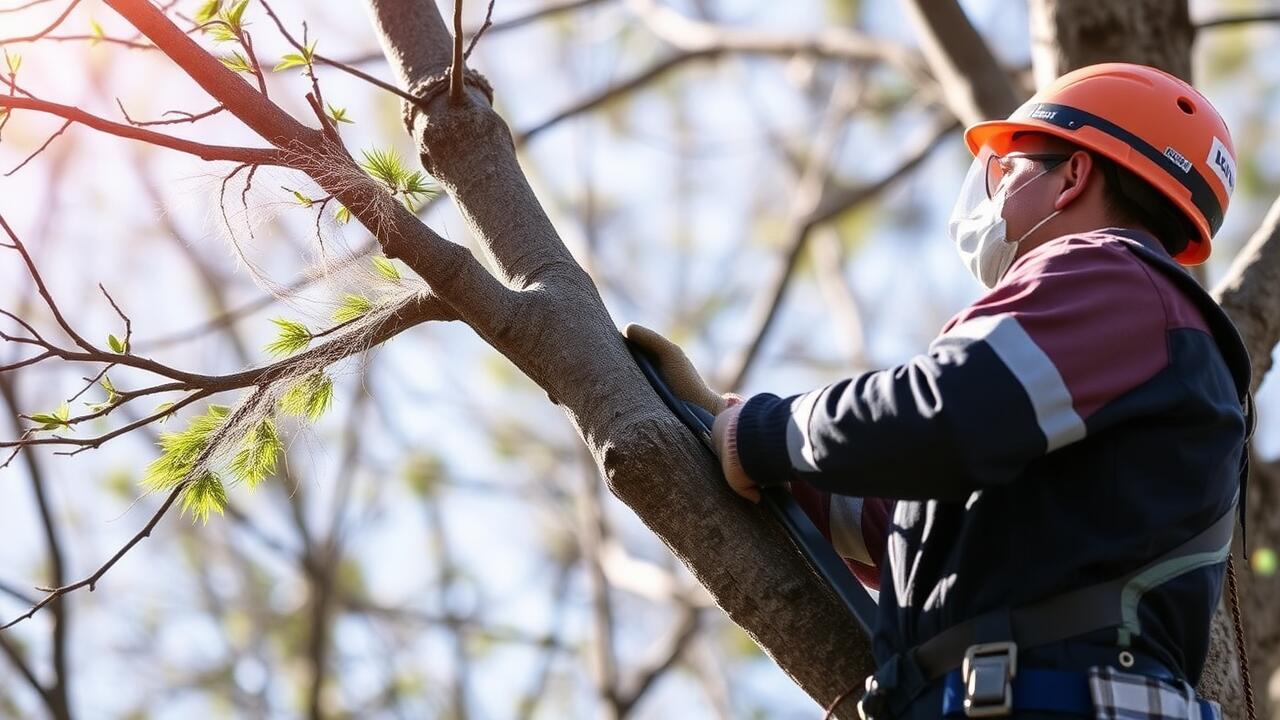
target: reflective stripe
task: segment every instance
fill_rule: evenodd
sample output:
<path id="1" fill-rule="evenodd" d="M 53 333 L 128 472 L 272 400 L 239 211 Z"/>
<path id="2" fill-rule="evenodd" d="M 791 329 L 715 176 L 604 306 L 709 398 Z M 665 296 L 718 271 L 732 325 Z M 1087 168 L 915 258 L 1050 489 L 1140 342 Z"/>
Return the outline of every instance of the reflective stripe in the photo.
<path id="1" fill-rule="evenodd" d="M 1074 409 L 1072 398 L 1059 371 L 1047 354 L 1033 341 L 1014 316 L 1007 313 L 968 319 L 935 340 L 930 349 L 954 347 L 961 349 L 972 341 L 982 341 L 988 344 L 1021 385 L 1029 397 L 1039 426 L 1046 439 L 1048 452 L 1084 438 L 1086 433 L 1084 422 Z"/>
<path id="2" fill-rule="evenodd" d="M 866 546 L 863 534 L 862 519 L 864 504 L 863 498 L 859 497 L 832 494 L 830 498 L 829 527 L 832 543 L 838 554 L 843 558 L 854 560 L 869 565 L 874 563 Z"/>
<path id="3" fill-rule="evenodd" d="M 823 390 L 819 390 L 797 397 L 792 403 L 790 416 L 786 428 L 786 437 L 788 453 L 791 465 L 794 470 L 802 472 L 819 472 L 814 455 L 814 450 L 808 431 L 810 419 L 814 408 Z"/>

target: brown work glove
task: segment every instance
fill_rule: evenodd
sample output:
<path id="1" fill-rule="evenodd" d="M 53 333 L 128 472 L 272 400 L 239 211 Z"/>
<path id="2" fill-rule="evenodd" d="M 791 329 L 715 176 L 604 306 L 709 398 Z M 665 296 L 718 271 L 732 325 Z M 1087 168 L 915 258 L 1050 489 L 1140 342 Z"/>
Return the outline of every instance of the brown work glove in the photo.
<path id="1" fill-rule="evenodd" d="M 623 335 L 645 352 L 672 391 L 678 398 L 702 407 L 714 415 L 719 415 L 727 407 L 727 399 L 707 386 L 681 348 L 657 332 L 638 324 L 630 323 L 624 329 Z"/>
<path id="2" fill-rule="evenodd" d="M 733 491 L 753 502 L 760 502 L 760 491 L 742 469 L 736 450 L 736 423 L 743 401 L 741 396 L 731 393 L 721 395 L 708 387 L 691 362 L 679 347 L 655 331 L 636 324 L 627 324 L 623 334 L 647 354 L 672 391 L 678 398 L 704 408 L 716 416 L 712 437 L 713 448 L 719 458 L 727 482 Z"/>

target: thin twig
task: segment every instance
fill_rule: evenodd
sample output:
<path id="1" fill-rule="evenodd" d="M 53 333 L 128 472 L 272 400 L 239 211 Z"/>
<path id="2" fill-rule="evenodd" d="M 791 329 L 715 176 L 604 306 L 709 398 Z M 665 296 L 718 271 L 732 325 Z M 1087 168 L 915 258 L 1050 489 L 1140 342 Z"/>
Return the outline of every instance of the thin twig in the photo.
<path id="1" fill-rule="evenodd" d="M 453 56 L 450 71 L 449 97 L 451 102 L 455 104 L 461 103 L 464 98 L 464 85 L 463 72 L 465 61 L 463 50 L 463 39 L 462 20 L 463 0 L 454 0 L 453 33 Z"/>
<path id="2" fill-rule="evenodd" d="M 54 133 L 39 147 L 14 168 L 5 173 L 5 177 L 11 176 L 27 164 L 42 152 L 74 122 L 68 118 L 59 129 Z"/>
<path id="3" fill-rule="evenodd" d="M 58 324 L 78 346 L 91 353 L 98 352 L 96 348 L 81 337 L 70 325 L 63 316 L 44 283 L 42 278 L 26 248 L 5 220 L 3 214 L 0 214 L 0 225 L 6 233 L 18 251 L 22 256 L 30 275 L 35 283 L 39 293 L 49 308 Z"/>
<path id="4" fill-rule="evenodd" d="M 469 59 L 470 56 L 480 38 L 484 33 L 488 29 L 492 26 L 492 16 L 496 0 L 490 0 L 487 9 L 484 21 L 480 28 L 473 34 L 463 55 L 464 59 Z"/>
<path id="5" fill-rule="evenodd" d="M 417 98 L 396 86 L 379 79 L 354 67 L 350 64 L 314 52 L 311 59 L 338 69 L 401 98 L 415 104 L 419 102 Z M 260 4 L 276 25 L 282 35 L 293 47 L 301 52 L 305 49 L 305 45 L 301 44 L 288 32 L 283 23 L 266 1 L 260 0 Z"/>
<path id="6" fill-rule="evenodd" d="M 1 632 L 26 619 L 30 618 L 41 609 L 58 598 L 82 587 L 88 587 L 90 592 L 93 592 L 98 581 L 131 549 L 149 535 L 187 486 L 189 481 L 185 481 L 173 489 L 161 506 L 144 527 L 136 534 L 109 559 L 92 574 L 74 583 L 55 588 L 36 588 L 48 593 L 44 598 L 32 606 L 28 611 L 0 627 Z"/>
<path id="7" fill-rule="evenodd" d="M 137 121 L 130 116 L 118 97 L 117 103 L 127 122 L 135 127 L 142 127 L 160 125 L 168 125 L 192 123 L 219 113 L 225 110 L 224 105 L 219 105 L 207 111 L 194 114 L 185 111 L 175 110 L 166 111 L 163 115 L 179 114 L 184 117 L 172 119 L 148 121 Z"/>
<path id="8" fill-rule="evenodd" d="M 131 320 L 120 308 L 105 288 L 101 282 L 98 285 L 101 291 L 116 312 L 125 324 L 125 337 L 123 341 L 124 352 L 120 354 L 128 354 L 130 349 L 130 345 L 132 329 Z"/>
<path id="9" fill-rule="evenodd" d="M 42 30 L 30 36 L 22 36 L 0 39 L 0 46 L 38 40 L 44 37 L 54 30 L 65 20 L 78 4 L 80 0 L 72 0 L 61 14 L 48 26 Z"/>
<path id="10" fill-rule="evenodd" d="M 1201 30 L 1243 24 L 1265 22 L 1280 22 L 1280 12 L 1256 12 L 1222 16 L 1209 19 L 1195 24 L 1195 30 Z"/>
<path id="11" fill-rule="evenodd" d="M 31 1 L 14 7 L 0 9 L 0 14 L 11 13 L 17 12 L 51 1 L 49 0 L 29 0 Z"/>

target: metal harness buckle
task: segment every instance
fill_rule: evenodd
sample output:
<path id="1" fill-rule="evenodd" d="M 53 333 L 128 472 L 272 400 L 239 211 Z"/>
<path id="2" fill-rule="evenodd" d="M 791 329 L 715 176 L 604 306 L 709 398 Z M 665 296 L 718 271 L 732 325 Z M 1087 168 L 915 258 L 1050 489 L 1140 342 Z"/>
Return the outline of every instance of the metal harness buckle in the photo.
<path id="1" fill-rule="evenodd" d="M 1011 714 L 1013 697 L 1011 682 L 1017 671 L 1017 646 L 1012 641 L 971 645 L 966 651 L 962 666 L 962 674 L 965 690 L 963 705 L 966 717 L 997 717 Z"/>

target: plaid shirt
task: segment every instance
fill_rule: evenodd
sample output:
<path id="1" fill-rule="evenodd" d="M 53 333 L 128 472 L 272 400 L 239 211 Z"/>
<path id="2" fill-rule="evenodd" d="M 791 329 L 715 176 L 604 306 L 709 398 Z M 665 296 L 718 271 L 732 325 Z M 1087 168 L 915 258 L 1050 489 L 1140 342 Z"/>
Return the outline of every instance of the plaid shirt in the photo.
<path id="1" fill-rule="evenodd" d="M 1108 666 L 1098 666 L 1089 669 L 1089 686 L 1097 720 L 1222 720 L 1221 710 L 1216 702 L 1197 698 L 1193 687 L 1184 682 L 1163 680 L 1143 675 L 1122 672 Z"/>

